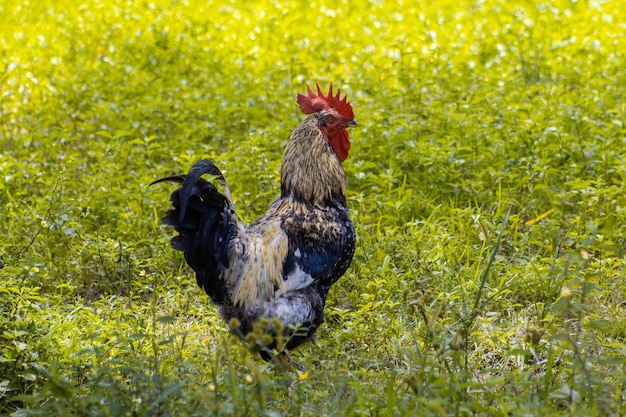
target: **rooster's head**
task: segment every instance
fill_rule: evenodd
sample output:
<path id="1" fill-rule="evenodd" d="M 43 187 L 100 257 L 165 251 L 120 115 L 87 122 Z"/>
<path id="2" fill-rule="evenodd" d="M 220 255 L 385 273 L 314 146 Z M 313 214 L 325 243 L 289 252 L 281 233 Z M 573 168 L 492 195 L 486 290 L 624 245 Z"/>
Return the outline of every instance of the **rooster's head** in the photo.
<path id="1" fill-rule="evenodd" d="M 320 130 L 333 149 L 338 158 L 343 162 L 347 158 L 350 145 L 347 128 L 356 125 L 352 108 L 345 95 L 343 99 L 340 98 L 340 92 L 339 88 L 334 96 L 331 83 L 327 95 L 325 95 L 316 83 L 317 93 L 313 92 L 309 85 L 307 91 L 308 95 L 298 94 L 297 101 L 303 113 L 308 114 L 317 113 L 319 121 L 318 124 Z"/>

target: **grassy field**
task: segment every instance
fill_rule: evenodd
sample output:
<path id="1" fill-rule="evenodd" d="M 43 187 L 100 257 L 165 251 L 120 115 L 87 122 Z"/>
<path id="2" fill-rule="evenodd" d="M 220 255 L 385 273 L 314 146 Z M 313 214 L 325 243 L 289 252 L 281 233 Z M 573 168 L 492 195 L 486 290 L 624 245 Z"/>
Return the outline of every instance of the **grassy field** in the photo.
<path id="1" fill-rule="evenodd" d="M 247 3 L 235 1 L 16 0 L 0 2 L 0 375 L 0 414 L 15 416 L 317 416 L 626 415 L 626 32 L 623 0 L 469 1 L 260 1 Z M 357 252 L 349 272 L 331 290 L 318 340 L 292 353 L 305 370 L 295 374 L 277 372 L 231 338 L 182 258 L 168 246 L 172 231 L 159 225 L 171 188 L 147 185 L 156 178 L 185 171 L 197 160 L 210 157 L 225 171 L 241 217 L 249 222 L 265 211 L 278 192 L 281 154 L 291 131 L 303 118 L 295 103 L 296 94 L 312 83 L 332 84 L 348 94 L 360 127 L 351 130 L 352 150 L 344 165 L 349 181 L 348 200 L 358 236 Z"/>

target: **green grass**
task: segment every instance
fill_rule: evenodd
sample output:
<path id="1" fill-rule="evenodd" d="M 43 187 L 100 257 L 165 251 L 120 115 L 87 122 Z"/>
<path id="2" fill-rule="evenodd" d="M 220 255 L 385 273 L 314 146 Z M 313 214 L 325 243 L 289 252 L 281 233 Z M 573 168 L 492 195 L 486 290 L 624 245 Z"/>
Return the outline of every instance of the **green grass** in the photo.
<path id="1" fill-rule="evenodd" d="M 0 413 L 15 416 L 399 415 L 618 415 L 626 413 L 626 160 L 626 33 L 623 19 L 624 1 L 448 1 L 434 2 L 260 1 L 244 6 L 235 1 L 155 1 L 89 0 L 83 1 L 0 1 L 0 259 Z M 352 149 L 345 166 L 349 182 L 349 204 L 358 235 L 358 249 L 349 272 L 331 290 L 318 340 L 292 353 L 305 370 L 296 375 L 277 372 L 232 340 L 182 258 L 167 245 L 173 231 L 161 227 L 158 220 L 168 206 L 168 187 L 147 185 L 156 178 L 185 171 L 197 160 L 211 157 L 225 172 L 242 218 L 250 222 L 278 195 L 280 156 L 291 130 L 303 119 L 295 104 L 296 94 L 314 82 L 333 83 L 348 94 L 360 126 L 351 131 Z"/>

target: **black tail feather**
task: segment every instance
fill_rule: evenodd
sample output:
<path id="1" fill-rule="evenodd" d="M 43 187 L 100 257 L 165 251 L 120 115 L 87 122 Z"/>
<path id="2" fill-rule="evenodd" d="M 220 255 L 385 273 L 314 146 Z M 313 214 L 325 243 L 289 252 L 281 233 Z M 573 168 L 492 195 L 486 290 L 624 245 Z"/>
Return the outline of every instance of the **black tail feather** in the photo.
<path id="1" fill-rule="evenodd" d="M 228 246 L 237 229 L 236 225 L 237 221 L 233 208 L 227 184 L 220 170 L 211 161 L 203 160 L 194 165 L 187 175 L 172 176 L 160 179 L 151 183 L 173 182 L 182 186 L 173 192 L 170 199 L 173 207 L 162 219 L 162 223 L 173 227 L 180 234 L 171 239 L 172 248 L 183 252 L 188 264 L 195 270 L 198 283 L 214 301 L 219 302 L 226 296 L 219 272 L 228 266 Z M 220 193 L 214 185 L 202 178 L 204 174 L 211 174 L 221 181 L 226 195 Z"/>
<path id="2" fill-rule="evenodd" d="M 203 174 L 208 174 L 216 176 L 225 185 L 225 180 L 222 173 L 215 165 L 215 164 L 207 160 L 202 160 L 197 163 L 191 168 L 182 185 L 180 200 L 180 221 L 182 222 L 184 216 L 189 202 L 192 196 L 199 195 L 203 197 L 215 194 L 224 197 L 224 196 L 217 192 L 215 187 L 201 178 Z M 225 197 L 220 203 L 227 200 Z"/>

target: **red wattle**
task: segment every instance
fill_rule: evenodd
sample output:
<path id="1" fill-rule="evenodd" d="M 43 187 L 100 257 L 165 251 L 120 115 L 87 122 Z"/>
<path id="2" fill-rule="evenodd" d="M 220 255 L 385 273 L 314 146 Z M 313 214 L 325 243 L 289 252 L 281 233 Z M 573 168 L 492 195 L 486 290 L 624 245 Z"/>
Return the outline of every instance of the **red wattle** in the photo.
<path id="1" fill-rule="evenodd" d="M 340 160 L 342 162 L 346 160 L 348 156 L 348 152 L 350 148 L 350 144 L 347 130 L 344 129 L 332 137 L 329 142 L 335 153 Z"/>

